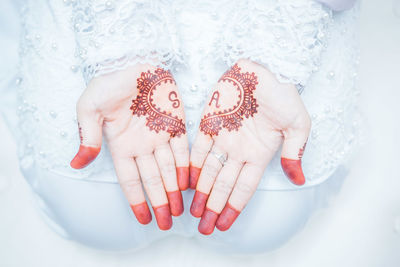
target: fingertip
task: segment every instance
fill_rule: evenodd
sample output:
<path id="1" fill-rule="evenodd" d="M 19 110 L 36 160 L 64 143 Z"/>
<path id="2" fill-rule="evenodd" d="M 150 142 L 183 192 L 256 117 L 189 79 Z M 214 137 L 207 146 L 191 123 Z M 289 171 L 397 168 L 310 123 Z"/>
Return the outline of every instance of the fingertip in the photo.
<path id="1" fill-rule="evenodd" d="M 99 147 L 92 147 L 81 145 L 80 145 L 78 153 L 75 156 L 70 163 L 70 166 L 75 169 L 80 169 L 85 167 L 91 163 L 97 156 L 99 153 L 101 148 Z"/>
<path id="2" fill-rule="evenodd" d="M 198 230 L 201 234 L 206 235 L 210 235 L 214 230 L 216 222 L 218 218 L 218 213 L 215 212 L 210 209 L 206 208 L 206 210 L 205 210 L 198 226 Z"/>
<path id="3" fill-rule="evenodd" d="M 139 223 L 146 225 L 147 224 L 151 222 L 152 218 L 152 216 L 148 206 L 147 202 L 145 202 L 135 205 L 131 205 L 131 208 L 137 219 Z"/>
<path id="4" fill-rule="evenodd" d="M 227 203 L 220 215 L 216 223 L 216 228 L 221 231 L 225 231 L 229 229 L 239 215 L 240 213 L 240 211 L 239 211 L 234 208 L 228 203 Z"/>
<path id="5" fill-rule="evenodd" d="M 296 160 L 284 158 L 282 156 L 281 161 L 281 165 L 283 170 L 285 174 L 293 184 L 300 186 L 305 184 L 305 179 L 302 168 L 301 164 L 301 160 Z"/>
<path id="6" fill-rule="evenodd" d="M 178 184 L 180 190 L 183 191 L 187 190 L 189 186 L 189 167 L 178 167 L 176 168 Z"/>
<path id="7" fill-rule="evenodd" d="M 169 230 L 172 226 L 172 219 L 169 205 L 167 204 L 165 204 L 158 207 L 153 207 L 154 212 L 159 229 L 164 230 Z"/>
<path id="8" fill-rule="evenodd" d="M 197 182 L 200 175 L 201 169 L 202 168 L 195 167 L 191 164 L 190 163 L 189 170 L 189 185 L 191 189 L 196 189 Z"/>
<path id="9" fill-rule="evenodd" d="M 203 193 L 199 191 L 196 191 L 194 195 L 190 210 L 190 211 L 193 216 L 198 218 L 201 217 L 204 211 L 208 197 L 208 194 Z"/>
<path id="10" fill-rule="evenodd" d="M 169 203 L 172 216 L 179 216 L 183 213 L 184 209 L 182 195 L 181 191 L 177 190 L 178 191 L 168 192 L 167 191 L 167 195 Z"/>

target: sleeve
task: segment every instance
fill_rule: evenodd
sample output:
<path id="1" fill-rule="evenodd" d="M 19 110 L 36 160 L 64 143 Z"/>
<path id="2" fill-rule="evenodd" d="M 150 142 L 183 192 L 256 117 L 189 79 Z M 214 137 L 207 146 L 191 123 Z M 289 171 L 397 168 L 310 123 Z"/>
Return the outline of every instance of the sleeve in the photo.
<path id="1" fill-rule="evenodd" d="M 274 73 L 280 82 L 292 83 L 298 86 L 299 90 L 306 85 L 310 76 L 319 66 L 321 53 L 326 45 L 327 28 L 332 18 L 332 11 L 320 3 L 307 0 L 290 1 L 270 0 L 249 0 L 245 1 L 238 1 L 225 20 L 225 25 L 221 31 L 216 57 L 222 58 L 229 66 L 241 58 L 247 58 L 265 66 Z"/>
<path id="2" fill-rule="evenodd" d="M 180 61 L 176 30 L 170 6 L 166 0 L 116 0 L 112 1 L 106 0 L 78 0 L 72 1 L 73 9 L 72 26 L 75 32 L 77 42 L 76 55 L 81 61 L 81 70 L 87 84 L 93 77 L 115 71 L 139 63 L 147 63 L 169 69 L 173 62 Z"/>

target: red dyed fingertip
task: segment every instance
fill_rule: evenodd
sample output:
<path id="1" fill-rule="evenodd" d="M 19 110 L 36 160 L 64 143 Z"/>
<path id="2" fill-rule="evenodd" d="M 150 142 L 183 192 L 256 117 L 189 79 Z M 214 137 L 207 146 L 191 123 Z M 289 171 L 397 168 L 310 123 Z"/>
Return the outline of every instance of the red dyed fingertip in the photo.
<path id="1" fill-rule="evenodd" d="M 176 168 L 178 184 L 180 190 L 183 191 L 187 190 L 189 186 L 189 167 L 178 167 Z"/>
<path id="2" fill-rule="evenodd" d="M 167 204 L 157 207 L 153 207 L 153 209 L 156 219 L 159 229 L 164 230 L 169 230 L 172 226 L 172 219 L 169 205 Z"/>
<path id="3" fill-rule="evenodd" d="M 198 179 L 200 175 L 201 169 L 202 168 L 195 167 L 190 164 L 189 169 L 189 187 L 192 189 L 196 189 Z"/>
<path id="4" fill-rule="evenodd" d="M 79 150 L 78 152 L 70 163 L 70 166 L 75 169 L 80 169 L 85 167 L 91 163 L 97 156 L 99 153 L 101 148 L 99 147 L 90 147 L 82 145 L 80 145 Z"/>
<path id="5" fill-rule="evenodd" d="M 234 208 L 228 203 L 227 203 L 220 215 L 216 223 L 216 225 L 217 229 L 221 231 L 225 231 L 229 229 L 239 215 L 240 213 L 240 211 L 239 211 Z"/>
<path id="6" fill-rule="evenodd" d="M 198 218 L 201 217 L 204 211 L 208 197 L 208 194 L 203 193 L 199 191 L 196 191 L 194 195 L 190 210 L 190 211 L 193 216 Z"/>
<path id="7" fill-rule="evenodd" d="M 216 222 L 218 218 L 218 213 L 215 212 L 207 208 L 205 210 L 198 226 L 198 229 L 200 233 L 206 235 L 210 235 L 214 230 Z"/>
<path id="8" fill-rule="evenodd" d="M 167 191 L 167 195 L 170 207 L 171 213 L 174 216 L 178 216 L 182 214 L 184 210 L 182 195 L 181 191 L 177 190 L 178 191 L 168 192 Z"/>
<path id="9" fill-rule="evenodd" d="M 301 165 L 301 160 L 294 160 L 285 158 L 281 158 L 281 165 L 283 170 L 285 174 L 293 184 L 298 185 L 303 185 L 305 183 L 305 179 Z"/>
<path id="10" fill-rule="evenodd" d="M 147 203 L 145 202 L 135 205 L 131 205 L 131 208 L 140 224 L 145 224 L 143 225 L 150 223 L 152 219 L 152 216 Z"/>

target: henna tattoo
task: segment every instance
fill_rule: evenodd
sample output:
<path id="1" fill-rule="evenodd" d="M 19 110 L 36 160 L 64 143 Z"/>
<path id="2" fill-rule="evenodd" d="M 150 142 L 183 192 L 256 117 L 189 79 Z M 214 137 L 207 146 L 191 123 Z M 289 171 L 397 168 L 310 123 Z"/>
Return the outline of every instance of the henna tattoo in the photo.
<path id="1" fill-rule="evenodd" d="M 308 139 L 304 144 L 303 147 L 299 149 L 298 158 L 301 159 L 302 159 L 304 152 L 304 151 L 306 147 Z"/>
<path id="2" fill-rule="evenodd" d="M 215 104 L 216 108 L 219 108 L 220 106 L 218 103 L 220 95 L 221 94 L 217 91 L 215 91 L 212 96 L 210 101 L 208 105 L 211 106 L 212 103 L 215 99 Z"/>
<path id="3" fill-rule="evenodd" d="M 172 113 L 163 110 L 154 103 L 153 95 L 157 88 L 159 86 L 164 83 L 176 84 L 170 72 L 159 68 L 152 73 L 150 70 L 146 72 L 141 73 L 141 76 L 137 80 L 137 87 L 139 91 L 136 99 L 132 100 L 132 104 L 131 108 L 133 115 L 139 116 L 147 116 L 146 121 L 146 126 L 148 126 L 150 130 L 154 130 L 157 134 L 161 131 L 166 131 L 172 136 L 170 137 L 179 136 L 186 133 L 185 125 L 182 119 L 178 118 L 178 116 L 173 116 Z M 177 92 L 172 91 L 169 96 L 170 100 L 171 94 L 174 92 L 177 98 Z M 174 102 L 173 107 L 177 109 L 176 105 L 181 105 Z M 179 102 L 178 98 L 171 101 Z"/>
<path id="4" fill-rule="evenodd" d="M 78 126 L 80 141 L 81 144 L 83 141 L 82 129 L 78 121 Z"/>
<path id="5" fill-rule="evenodd" d="M 219 132 L 222 128 L 226 128 L 229 131 L 238 130 L 242 124 L 242 120 L 245 118 L 253 117 L 257 110 L 258 105 L 253 95 L 253 91 L 255 90 L 258 83 L 258 79 L 254 72 L 252 73 L 247 72 L 245 73 L 241 73 L 241 68 L 236 64 L 220 78 L 218 82 L 228 82 L 235 86 L 239 94 L 239 99 L 236 104 L 231 108 L 207 114 L 203 117 L 200 123 L 200 130 L 204 133 L 213 136 L 213 135 L 217 136 Z M 209 105 L 215 99 L 218 106 L 219 93 L 217 98 L 214 97 L 217 91 L 215 91 Z"/>
<path id="6" fill-rule="evenodd" d="M 174 91 L 172 91 L 170 92 L 168 97 L 171 102 L 173 102 L 172 107 L 174 108 L 178 108 L 180 105 L 180 101 L 179 101 L 177 93 Z M 172 98 L 173 97 L 175 98 Z"/>

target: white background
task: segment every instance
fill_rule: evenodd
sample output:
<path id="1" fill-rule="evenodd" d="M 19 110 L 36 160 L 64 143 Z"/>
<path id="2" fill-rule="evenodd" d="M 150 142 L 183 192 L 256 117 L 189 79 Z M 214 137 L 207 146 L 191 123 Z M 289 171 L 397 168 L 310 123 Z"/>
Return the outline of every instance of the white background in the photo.
<path id="1" fill-rule="evenodd" d="M 378 1 L 370 0 L 362 2 L 361 25 L 361 57 L 359 86 L 362 92 L 362 102 L 368 122 L 365 145 L 355 162 L 338 195 L 330 201 L 330 206 L 315 213 L 305 228 L 284 246 L 275 251 L 257 255 L 235 255 L 219 254 L 197 244 L 195 240 L 173 237 L 154 243 L 151 247 L 132 252 L 116 253 L 97 251 L 63 239 L 52 232 L 42 220 L 32 204 L 29 188 L 18 169 L 15 143 L 0 117 L 0 267 L 17 266 L 94 266 L 98 267 L 107 266 L 175 266 L 293 266 L 400 266 L 400 127 L 400 0 L 390 1 Z M 1 59 L 0 64 L 7 64 Z"/>

